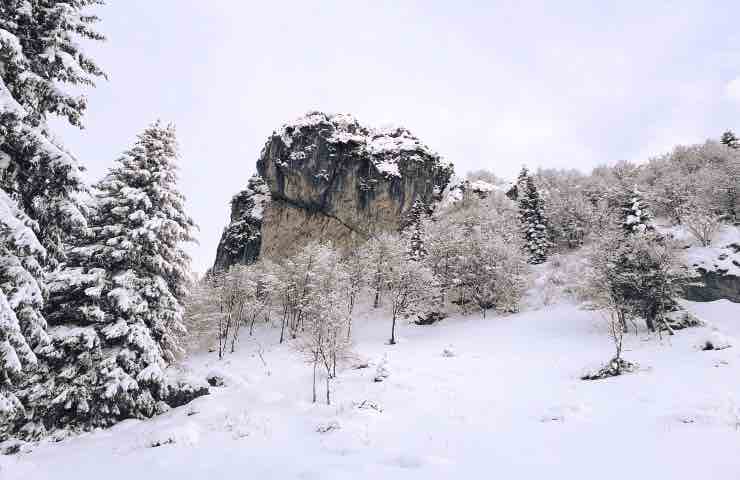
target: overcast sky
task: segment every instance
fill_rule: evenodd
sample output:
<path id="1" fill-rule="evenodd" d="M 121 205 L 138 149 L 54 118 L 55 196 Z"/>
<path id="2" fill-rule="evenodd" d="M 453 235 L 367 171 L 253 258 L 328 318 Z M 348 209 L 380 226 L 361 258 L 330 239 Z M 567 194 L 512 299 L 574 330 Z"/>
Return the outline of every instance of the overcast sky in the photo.
<path id="1" fill-rule="evenodd" d="M 97 180 L 148 123 L 158 118 L 176 123 L 181 147 L 181 181 L 190 212 L 200 226 L 200 245 L 191 247 L 195 269 L 202 272 L 212 263 L 220 234 L 228 219 L 230 197 L 245 186 L 266 137 L 282 123 L 313 109 L 353 114 L 364 124 L 402 124 L 454 163 L 459 173 L 485 167 L 506 178 L 514 176 L 521 165 L 583 169 L 624 159 L 636 161 L 670 150 L 673 145 L 699 142 L 730 129 L 740 130 L 740 16 L 735 2 L 612 2 L 434 1 L 405 2 L 190 0 L 113 0 L 98 10 L 108 42 L 87 48 L 109 74 L 110 80 L 88 92 L 89 105 L 84 132 L 53 124 L 68 148 L 88 167 L 90 180 Z"/>

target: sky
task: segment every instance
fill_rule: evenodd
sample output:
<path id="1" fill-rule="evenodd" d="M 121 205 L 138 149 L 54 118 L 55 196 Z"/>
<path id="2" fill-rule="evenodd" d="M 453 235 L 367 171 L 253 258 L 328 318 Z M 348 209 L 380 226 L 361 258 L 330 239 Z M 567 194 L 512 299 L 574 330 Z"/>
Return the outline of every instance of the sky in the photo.
<path id="1" fill-rule="evenodd" d="M 157 118 L 177 125 L 180 148 L 180 179 L 189 212 L 200 226 L 199 244 L 189 246 L 195 271 L 202 272 L 212 264 L 221 232 L 228 222 L 230 197 L 245 187 L 266 138 L 283 123 L 312 110 L 352 114 L 365 125 L 403 125 L 452 162 L 460 174 L 485 167 L 503 178 L 513 178 L 522 166 L 587 170 L 621 160 L 640 161 L 670 151 L 675 145 L 701 142 L 728 129 L 740 131 L 740 30 L 734 2 L 626 1 L 615 2 L 441 1 L 336 1 L 256 2 L 241 0 L 108 0 L 110 4 L 96 9 L 108 41 L 85 48 L 110 76 L 86 93 L 89 104 L 83 131 L 53 120 L 52 127 L 67 147 L 87 168 L 90 182 L 99 179 L 142 130 Z"/>

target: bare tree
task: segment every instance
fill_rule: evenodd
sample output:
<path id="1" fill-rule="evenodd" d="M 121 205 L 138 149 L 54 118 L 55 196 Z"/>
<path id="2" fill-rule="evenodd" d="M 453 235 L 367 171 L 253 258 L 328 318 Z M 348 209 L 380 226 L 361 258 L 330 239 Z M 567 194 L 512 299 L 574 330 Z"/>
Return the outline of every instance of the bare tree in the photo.
<path id="1" fill-rule="evenodd" d="M 353 312 L 358 296 L 367 282 L 369 266 L 368 263 L 367 250 L 355 245 L 343 259 L 340 266 L 341 270 L 341 283 L 340 287 L 344 294 L 347 313 L 347 339 L 351 339 L 352 319 Z"/>
<path id="2" fill-rule="evenodd" d="M 398 320 L 415 312 L 431 301 L 434 296 L 434 277 L 430 269 L 420 261 L 406 259 L 405 255 L 408 250 L 400 237 L 388 237 L 387 248 L 387 260 L 388 270 L 383 272 L 382 281 L 387 291 L 392 317 L 392 323 L 391 336 L 389 342 L 392 345 L 396 343 L 396 325 Z"/>
<path id="3" fill-rule="evenodd" d="M 389 269 L 389 254 L 393 244 L 399 241 L 398 237 L 388 233 L 382 233 L 367 242 L 365 246 L 366 255 L 368 260 L 370 276 L 370 285 L 374 292 L 373 308 L 379 308 L 381 304 L 381 299 L 382 293 L 385 287 L 385 277 Z"/>
<path id="4" fill-rule="evenodd" d="M 711 213 L 708 213 L 699 209 L 692 209 L 695 210 L 688 213 L 683 216 L 683 222 L 691 234 L 700 242 L 701 246 L 706 247 L 711 245 L 713 236 L 719 229 L 721 225 L 720 217 Z"/>
<path id="5" fill-rule="evenodd" d="M 322 368 L 325 374 L 326 396 L 327 405 L 331 403 L 331 381 L 336 375 L 337 362 L 347 354 L 350 343 L 344 334 L 347 320 L 340 283 L 343 279 L 338 255 L 330 245 L 311 243 L 298 256 L 306 259 L 310 258 L 311 269 L 304 277 L 308 279 L 303 286 L 301 305 L 303 327 L 302 332 L 293 346 L 305 355 L 307 361 L 312 364 L 313 374 L 312 399 L 315 403 L 317 399 L 316 385 L 318 370 Z M 302 260 L 307 264 L 307 260 Z"/>

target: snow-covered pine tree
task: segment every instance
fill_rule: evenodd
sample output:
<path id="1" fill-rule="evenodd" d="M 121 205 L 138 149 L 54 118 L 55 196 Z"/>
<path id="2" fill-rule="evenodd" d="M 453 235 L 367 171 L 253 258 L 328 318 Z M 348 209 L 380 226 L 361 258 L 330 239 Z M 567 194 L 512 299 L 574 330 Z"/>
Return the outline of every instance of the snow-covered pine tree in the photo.
<path id="1" fill-rule="evenodd" d="M 177 148 L 174 128 L 156 122 L 141 133 L 133 147 L 124 153 L 102 181 L 96 185 L 96 209 L 90 220 L 90 232 L 84 243 L 71 249 L 67 266 L 53 277 L 49 285 L 51 293 L 47 317 L 56 330 L 65 330 L 67 340 L 55 343 L 56 375 L 57 379 L 44 420 L 47 425 L 63 424 L 84 427 L 109 425 L 122 418 L 151 416 L 166 407 L 159 402 L 168 402 L 179 394 L 163 370 L 180 352 L 178 336 L 183 330 L 183 301 L 188 283 L 189 258 L 182 248 L 182 242 L 193 241 L 194 222 L 184 211 L 184 197 L 177 189 L 176 161 Z M 78 341 L 70 342 L 70 331 Z"/>
<path id="2" fill-rule="evenodd" d="M 69 236 L 86 225 L 85 209 L 80 199 L 86 190 L 78 163 L 53 140 L 46 125 L 47 114 L 65 117 L 74 125 L 79 125 L 85 106 L 84 97 L 73 97 L 64 90 L 65 84 L 92 85 L 91 78 L 104 75 L 90 58 L 81 53 L 78 39 L 103 39 L 88 27 L 97 19 L 85 13 L 85 7 L 103 2 L 91 0 L 61 1 L 39 0 L 7 0 L 0 3 L 0 150 L 0 209 L 2 213 L 0 264 L 0 288 L 5 302 L 1 308 L 0 343 L 2 347 L 2 404 L 15 412 L 9 417 L 0 414 L 0 440 L 21 425 L 27 416 L 34 416 L 36 400 L 47 392 L 39 380 L 45 373 L 46 365 L 38 360 L 50 352 L 52 339 L 46 332 L 47 324 L 41 313 L 44 291 L 44 267 L 55 265 Z"/>
<path id="3" fill-rule="evenodd" d="M 551 245 L 549 238 L 547 221 L 544 202 L 538 191 L 533 178 L 524 166 L 518 178 L 517 184 L 519 213 L 523 228 L 530 263 L 535 264 L 544 263 Z"/>
<path id="4" fill-rule="evenodd" d="M 23 421 L 26 411 L 14 392 L 17 386 L 24 378 L 24 373 L 35 368 L 38 362 L 33 347 L 42 347 L 48 343 L 44 319 L 37 314 L 42 301 L 40 286 L 36 279 L 40 268 L 38 260 L 45 255 L 45 251 L 38 241 L 31 227 L 33 223 L 16 205 L 14 201 L 0 189 L 0 442 L 6 440 L 9 434 Z"/>
<path id="5" fill-rule="evenodd" d="M 94 86 L 94 78 L 106 76 L 92 58 L 85 55 L 80 46 L 80 39 L 100 41 L 105 38 L 92 27 L 99 19 L 87 11 L 88 7 L 103 4 L 100 0 L 7 0 L 0 3 L 0 63 L 2 67 L 3 97 L 11 99 L 13 113 L 4 112 L 0 120 L 2 150 L 7 164 L 2 176 L 2 186 L 38 225 L 36 232 L 41 243 L 48 251 L 47 260 L 53 264 L 61 258 L 64 244 L 70 232 L 85 227 L 85 209 L 80 199 L 86 190 L 81 174 L 82 167 L 52 139 L 46 124 L 47 116 L 51 114 L 66 118 L 72 125 L 79 126 L 86 107 L 85 97 L 73 95 L 64 90 L 64 85 Z"/>
<path id="6" fill-rule="evenodd" d="M 631 189 L 625 193 L 621 209 L 621 221 L 622 229 L 627 233 L 643 233 L 654 229 L 652 221 L 653 217 L 641 194 L 635 189 Z"/>
<path id="7" fill-rule="evenodd" d="M 419 260 L 425 257 L 427 252 L 424 243 L 425 234 L 424 236 L 425 224 L 431 213 L 430 208 L 420 200 L 416 200 L 406 215 L 405 221 L 402 227 L 403 235 L 409 247 L 408 257 L 413 260 Z"/>
<path id="8" fill-rule="evenodd" d="M 728 131 L 724 132 L 721 137 L 720 142 L 726 146 L 733 149 L 740 149 L 740 141 L 732 131 L 728 130 Z"/>
<path id="9" fill-rule="evenodd" d="M 4 46 L 0 53 L 3 64 L 3 78 L 13 97 L 29 114 L 29 120 L 36 126 L 44 126 L 47 115 L 51 113 L 66 118 L 72 125 L 81 126 L 82 117 L 86 108 L 85 96 L 76 96 L 59 88 L 59 84 L 93 86 L 96 78 L 106 75 L 93 59 L 85 54 L 80 44 L 79 39 L 101 41 L 106 38 L 93 28 L 100 18 L 89 12 L 87 8 L 104 4 L 102 0 L 4 0 L 0 5 L 0 42 Z"/>

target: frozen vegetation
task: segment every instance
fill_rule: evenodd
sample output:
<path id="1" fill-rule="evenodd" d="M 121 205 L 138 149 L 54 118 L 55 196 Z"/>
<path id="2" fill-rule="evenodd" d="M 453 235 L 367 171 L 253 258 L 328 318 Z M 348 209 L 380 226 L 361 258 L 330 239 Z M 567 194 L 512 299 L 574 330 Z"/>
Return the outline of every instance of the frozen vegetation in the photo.
<path id="1" fill-rule="evenodd" d="M 524 168 L 512 184 L 485 170 L 454 178 L 452 166 L 404 128 L 369 129 L 348 114 L 309 113 L 277 129 L 265 147 L 276 177 L 253 176 L 232 202 L 232 217 L 220 249 L 229 258 L 201 277 L 194 275 L 183 244 L 195 241 L 196 228 L 178 186 L 179 155 L 175 127 L 158 121 L 148 125 L 111 165 L 104 177 L 89 187 L 82 179 L 82 165 L 56 141 L 46 120 L 53 115 L 81 128 L 87 100 L 68 92 L 91 86 L 106 74 L 81 50 L 80 41 L 103 41 L 93 8 L 104 2 L 12 0 L 0 7 L 0 479 L 61 480 L 222 477 L 331 479 L 424 478 L 737 478 L 740 471 L 740 355 L 740 142 L 731 131 L 701 144 L 684 146 L 640 164 L 622 162 L 585 172 Z M 316 231 L 326 234 L 333 220 L 337 242 L 305 236 L 286 212 L 282 232 L 298 233 L 290 252 L 261 250 L 262 223 L 269 221 L 291 168 L 303 169 L 306 185 L 320 185 L 321 201 L 331 202 L 330 189 L 353 191 L 338 200 L 373 227 L 359 231 L 311 203 L 301 215 L 321 218 Z M 327 180 L 340 174 L 358 176 L 338 185 Z"/>

